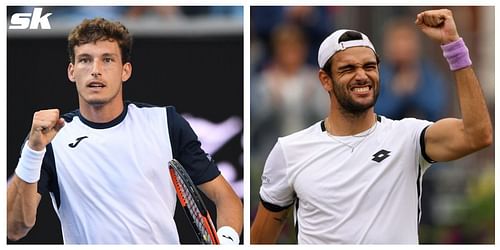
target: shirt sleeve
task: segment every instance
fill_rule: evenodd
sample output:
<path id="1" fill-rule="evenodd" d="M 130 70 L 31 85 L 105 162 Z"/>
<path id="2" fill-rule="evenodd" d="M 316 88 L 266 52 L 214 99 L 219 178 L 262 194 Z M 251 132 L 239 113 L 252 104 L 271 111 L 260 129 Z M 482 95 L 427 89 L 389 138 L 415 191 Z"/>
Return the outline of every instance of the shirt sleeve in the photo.
<path id="1" fill-rule="evenodd" d="M 402 121 L 406 121 L 411 132 L 412 140 L 415 146 L 415 150 L 418 156 L 418 163 L 421 168 L 424 171 L 430 167 L 432 163 L 436 162 L 430 158 L 427 154 L 425 150 L 425 135 L 427 128 L 434 123 L 426 120 L 415 119 L 413 118 L 407 118 Z"/>
<path id="2" fill-rule="evenodd" d="M 57 174 L 55 163 L 54 153 L 53 149 L 52 144 L 49 143 L 46 148 L 46 152 L 42 164 L 40 179 L 38 183 L 38 194 L 45 195 L 49 193 L 52 193 L 56 203 L 56 204 L 59 209 L 61 202 L 60 197 L 60 193 Z"/>
<path id="3" fill-rule="evenodd" d="M 286 159 L 279 140 L 278 141 L 267 158 L 262 176 L 262 184 L 260 190 L 260 197 L 263 204 L 266 208 L 272 211 L 278 211 L 286 209 L 294 203 L 296 197 L 292 187 L 291 186 L 288 181 Z"/>
<path id="4" fill-rule="evenodd" d="M 170 137 L 170 141 L 172 149 L 173 157 L 181 163 L 190 176 L 194 184 L 199 185 L 209 181 L 217 177 L 221 173 L 211 156 L 204 152 L 199 141 L 197 136 L 187 121 L 180 115 L 176 111 L 174 107 L 170 106 L 166 108 L 167 112 L 167 117 L 168 129 Z"/>

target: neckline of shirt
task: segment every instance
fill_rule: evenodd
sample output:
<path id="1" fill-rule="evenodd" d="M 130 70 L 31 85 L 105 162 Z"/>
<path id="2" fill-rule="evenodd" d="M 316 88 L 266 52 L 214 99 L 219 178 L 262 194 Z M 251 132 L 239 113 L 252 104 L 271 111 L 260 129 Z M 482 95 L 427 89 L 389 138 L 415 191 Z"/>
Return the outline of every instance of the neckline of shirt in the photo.
<path id="1" fill-rule="evenodd" d="M 90 121 L 83 117 L 83 116 L 78 109 L 78 116 L 81 121 L 86 125 L 92 128 L 97 129 L 105 129 L 113 127 L 121 123 L 125 118 L 127 114 L 128 108 L 128 103 L 125 103 L 124 106 L 123 111 L 117 117 L 112 120 L 108 122 L 103 123 L 99 123 Z"/>
<path id="2" fill-rule="evenodd" d="M 351 138 L 349 137 L 358 138 L 362 138 L 366 136 L 367 136 L 373 132 L 372 129 L 375 130 L 375 128 L 373 128 L 377 126 L 377 124 L 382 122 L 382 118 L 380 115 L 376 115 L 376 123 L 366 130 L 354 135 L 341 136 L 337 136 L 329 134 L 330 133 L 326 130 L 325 119 L 322 120 L 320 124 L 321 131 L 326 133 L 328 135 L 337 138 Z"/>

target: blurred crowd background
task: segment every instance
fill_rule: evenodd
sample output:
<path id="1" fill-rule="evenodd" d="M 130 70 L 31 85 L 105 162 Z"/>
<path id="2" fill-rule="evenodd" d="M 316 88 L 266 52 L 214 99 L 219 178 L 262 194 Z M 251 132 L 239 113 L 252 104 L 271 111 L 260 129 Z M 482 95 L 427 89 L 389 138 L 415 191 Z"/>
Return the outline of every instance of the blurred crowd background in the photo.
<path id="1" fill-rule="evenodd" d="M 243 14 L 243 6 L 23 6 L 13 7 L 7 8 L 7 15 L 10 16 L 14 13 L 23 12 L 32 12 L 33 8 L 38 7 L 43 7 L 45 13 L 49 12 L 54 14 L 50 17 L 50 21 L 80 22 L 84 18 L 89 18 L 89 16 L 97 16 L 115 20 L 131 19 L 137 21 L 148 19 L 157 19 L 162 20 L 173 19 L 192 18 L 196 17 L 201 18 L 219 17 L 221 16 L 239 19 L 241 23 Z"/>
<path id="2" fill-rule="evenodd" d="M 7 11 L 8 21 L 14 13 L 32 13 L 34 7 L 43 7 L 43 14 L 48 13 L 53 13 L 48 18 L 51 24 L 51 33 L 46 30 L 30 30 L 29 35 L 40 35 L 44 36 L 65 35 L 85 18 L 102 17 L 111 20 L 116 20 L 122 22 L 136 36 L 146 35 L 159 36 L 206 36 L 223 35 L 238 32 L 242 32 L 243 20 L 243 6 L 8 6 Z M 25 35 L 28 33 L 17 32 L 17 30 L 9 30 L 9 34 L 14 35 Z"/>
<path id="3" fill-rule="evenodd" d="M 355 29 L 368 35 L 381 58 L 380 72 L 381 90 L 375 109 L 377 113 L 393 119 L 412 117 L 434 121 L 447 117 L 460 117 L 453 76 L 448 67 L 438 43 L 432 41 L 419 31 L 414 24 L 415 17 L 421 11 L 433 8 L 442 8 L 437 6 L 427 7 L 409 6 L 405 7 L 297 6 L 280 7 L 274 6 L 250 6 L 251 52 L 251 132 L 251 221 L 255 214 L 259 199 L 260 178 L 266 158 L 278 138 L 305 128 L 326 117 L 329 103 L 328 95 L 322 88 L 318 79 L 317 53 L 320 43 L 332 32 L 340 28 Z M 420 243 L 494 243 L 494 145 L 481 151 L 456 161 L 434 164 L 425 174 L 423 180 L 422 215 L 420 226 Z M 494 31 L 494 7 L 483 6 L 479 7 L 456 6 L 447 8 L 452 9 L 459 33 L 464 39 L 469 49 L 475 71 L 482 85 L 491 117 L 494 123 Z M 295 242 L 295 230 L 291 217 L 280 238 L 281 243 Z"/>

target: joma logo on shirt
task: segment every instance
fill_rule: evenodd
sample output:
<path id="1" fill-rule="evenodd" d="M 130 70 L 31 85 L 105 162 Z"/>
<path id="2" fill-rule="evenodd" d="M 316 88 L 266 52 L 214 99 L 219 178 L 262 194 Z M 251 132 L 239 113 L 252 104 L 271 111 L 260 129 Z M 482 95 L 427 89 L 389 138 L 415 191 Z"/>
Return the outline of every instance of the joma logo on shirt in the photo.
<path id="1" fill-rule="evenodd" d="M 87 136 L 81 136 L 83 137 L 78 137 L 76 140 L 76 142 L 68 144 L 69 147 L 74 148 L 84 139 L 89 137 Z"/>

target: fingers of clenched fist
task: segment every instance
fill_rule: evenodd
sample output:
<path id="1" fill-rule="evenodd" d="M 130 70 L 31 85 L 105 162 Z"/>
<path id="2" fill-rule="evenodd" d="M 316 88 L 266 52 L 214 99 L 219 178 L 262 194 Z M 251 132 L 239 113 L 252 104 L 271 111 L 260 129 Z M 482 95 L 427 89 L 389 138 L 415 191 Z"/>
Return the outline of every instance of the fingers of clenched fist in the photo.
<path id="1" fill-rule="evenodd" d="M 34 113 L 33 118 L 29 141 L 30 146 L 35 150 L 43 150 L 48 143 L 53 139 L 55 135 L 64 125 L 64 120 L 59 117 L 59 109 L 50 109 L 48 110 L 42 110 Z"/>
<path id="2" fill-rule="evenodd" d="M 33 130 L 38 131 L 45 131 L 54 127 L 58 123 L 59 117 L 59 110 L 57 109 L 52 109 L 48 110 L 42 110 L 34 113 L 32 126 Z"/>
<path id="3" fill-rule="evenodd" d="M 437 10 L 430 10 L 419 13 L 416 18 L 415 23 L 423 32 L 431 38 L 440 41 L 442 45 L 456 40 L 460 38 L 459 37 L 453 17 L 451 10 L 445 9 L 441 9 Z"/>
<path id="4" fill-rule="evenodd" d="M 443 25 L 448 15 L 449 16 L 451 17 L 451 11 L 444 9 L 440 9 L 442 10 L 433 10 L 421 12 L 421 13 L 417 15 L 417 17 L 416 24 L 423 25 L 430 27 L 438 27 Z"/>

